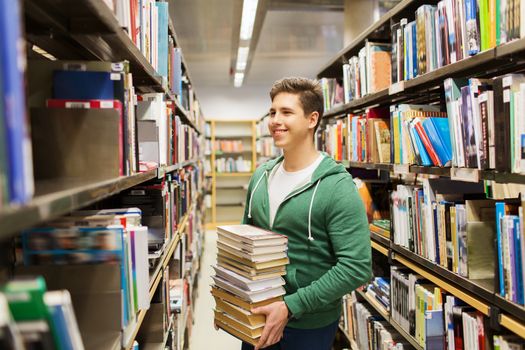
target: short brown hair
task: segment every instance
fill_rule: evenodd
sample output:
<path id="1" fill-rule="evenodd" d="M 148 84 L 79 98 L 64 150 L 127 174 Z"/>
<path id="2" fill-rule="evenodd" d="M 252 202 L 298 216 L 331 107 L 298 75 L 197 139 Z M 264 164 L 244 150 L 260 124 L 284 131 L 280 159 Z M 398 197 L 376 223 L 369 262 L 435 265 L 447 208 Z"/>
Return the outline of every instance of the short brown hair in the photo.
<path id="1" fill-rule="evenodd" d="M 314 134 L 317 129 L 323 116 L 324 108 L 324 101 L 322 89 L 320 83 L 316 80 L 299 77 L 287 77 L 275 82 L 271 89 L 270 94 L 272 102 L 279 93 L 290 93 L 299 95 L 299 100 L 306 115 L 308 115 L 314 112 L 318 112 L 319 116 L 317 123 L 314 129 Z"/>

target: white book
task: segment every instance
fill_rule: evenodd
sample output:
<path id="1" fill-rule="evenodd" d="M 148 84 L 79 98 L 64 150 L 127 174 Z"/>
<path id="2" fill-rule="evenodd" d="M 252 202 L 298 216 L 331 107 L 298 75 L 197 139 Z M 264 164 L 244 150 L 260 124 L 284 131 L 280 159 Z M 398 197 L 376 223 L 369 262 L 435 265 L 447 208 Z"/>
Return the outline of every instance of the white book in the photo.
<path id="1" fill-rule="evenodd" d="M 220 266 L 212 266 L 215 271 L 217 276 L 246 291 L 255 292 L 269 289 L 284 285 L 285 285 L 285 280 L 281 277 L 273 277 L 265 279 L 253 281 L 230 270 L 224 268 Z"/>
<path id="2" fill-rule="evenodd" d="M 245 242 L 233 239 L 230 238 L 218 232 L 218 241 L 225 244 L 239 249 L 247 253 L 255 254 L 276 253 L 284 252 L 288 249 L 286 244 L 280 244 L 276 245 L 274 244 L 270 244 L 266 245 L 265 242 L 261 242 L 261 245 L 254 246 Z"/>
<path id="3" fill-rule="evenodd" d="M 144 226 L 129 229 L 129 233 L 133 243 L 132 247 L 134 255 L 133 267 L 133 274 L 134 272 L 133 281 L 137 291 L 138 309 L 149 309 L 150 306 L 149 291 L 148 244 L 148 228 Z"/>
<path id="4" fill-rule="evenodd" d="M 282 235 L 250 225 L 229 225 L 225 226 L 217 226 L 217 233 L 224 237 L 241 241 L 254 246 L 258 246 L 275 245 L 286 244 L 288 240 L 286 236 Z"/>
<path id="5" fill-rule="evenodd" d="M 230 292 L 243 299 L 250 302 L 254 303 L 262 301 L 283 295 L 286 293 L 282 286 L 278 286 L 274 288 L 270 288 L 258 291 L 252 292 L 246 291 L 232 284 L 218 276 L 211 276 L 217 286 L 218 287 Z"/>
<path id="6" fill-rule="evenodd" d="M 249 253 L 244 252 L 237 248 L 228 245 L 221 242 L 217 242 L 217 247 L 229 253 L 239 257 L 245 259 L 249 260 L 253 262 L 263 262 L 280 259 L 288 257 L 287 256 L 286 252 L 260 254 L 256 255 Z"/>

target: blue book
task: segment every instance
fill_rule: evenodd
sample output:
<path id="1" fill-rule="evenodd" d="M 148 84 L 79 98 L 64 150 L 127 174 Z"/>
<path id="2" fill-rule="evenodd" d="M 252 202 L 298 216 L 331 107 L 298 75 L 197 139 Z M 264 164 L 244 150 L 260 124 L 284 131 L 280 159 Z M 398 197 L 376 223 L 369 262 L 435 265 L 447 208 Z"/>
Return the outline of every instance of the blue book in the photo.
<path id="1" fill-rule="evenodd" d="M 419 135 L 415 129 L 412 125 L 410 125 L 409 130 L 411 135 L 415 142 L 419 152 L 419 154 L 421 161 L 421 165 L 426 166 L 432 166 L 433 164 L 424 145 L 421 140 Z"/>
<path id="2" fill-rule="evenodd" d="M 469 55 L 474 55 L 478 53 L 480 49 L 480 42 L 478 26 L 477 21 L 477 0 L 465 0 L 465 8 L 467 43 L 466 41 L 467 48 Z"/>
<path id="3" fill-rule="evenodd" d="M 55 330 L 57 344 L 57 348 L 61 350 L 73 350 L 74 348 L 70 337 L 68 332 L 67 325 L 64 315 L 62 311 L 58 305 L 47 306 L 51 317 L 53 323 L 53 327 Z"/>
<path id="4" fill-rule="evenodd" d="M 519 218 L 515 218 L 514 223 L 514 231 L 513 229 L 514 237 L 514 248 L 515 252 L 514 256 L 515 258 L 513 261 L 515 265 L 516 279 L 516 302 L 521 305 L 524 305 L 525 299 L 523 292 L 523 263 L 522 258 L 521 239 L 522 241 L 521 233 L 520 222 Z"/>
<path id="5" fill-rule="evenodd" d="M 449 127 L 448 118 L 431 117 L 425 119 L 422 123 L 425 130 L 431 142 L 433 147 L 437 154 L 442 165 L 443 166 L 449 166 L 451 162 L 452 158 L 452 152 L 450 140 L 450 134 Z"/>
<path id="6" fill-rule="evenodd" d="M 75 99 L 90 100 L 94 99 L 111 100 L 115 100 L 115 85 L 112 79 L 112 73 L 108 72 L 84 71 L 62 70 L 60 71 L 55 71 L 53 75 L 53 98 L 58 99 Z"/>
<path id="7" fill-rule="evenodd" d="M 26 60 L 25 53 L 18 50 L 24 41 L 20 28 L 21 22 L 19 1 L 4 1 L 0 2 L 0 62 L 2 93 L 1 97 L 3 100 L 1 104 L 3 110 L 0 116 L 2 116 L 5 128 L 5 138 L 7 153 L 7 164 L 9 201 L 14 204 L 23 204 L 30 200 L 33 194 L 33 179 L 31 149 L 26 114 L 26 107 L 24 87 L 24 64 L 19 63 Z"/>
<path id="8" fill-rule="evenodd" d="M 157 70 L 158 74 L 168 79 L 168 20 L 169 16 L 168 11 L 168 2 L 155 2 L 158 12 L 158 65 Z"/>
<path id="9" fill-rule="evenodd" d="M 504 282 L 503 261 L 502 238 L 502 234 L 501 227 L 502 229 L 501 221 L 505 213 L 505 202 L 495 202 L 496 227 L 497 249 L 499 285 L 499 294 L 503 297 L 505 297 L 505 286 Z"/>
<path id="10" fill-rule="evenodd" d="M 3 204 L 7 204 L 9 202 L 8 177 L 8 160 L 6 135 L 5 122 L 4 107 L 3 103 L 4 97 L 2 87 L 2 69 L 0 69 L 0 208 Z"/>
<path id="11" fill-rule="evenodd" d="M 444 319 L 443 310 L 426 310 L 424 319 L 425 325 L 425 350 L 441 350 L 445 348 L 445 336 Z"/>

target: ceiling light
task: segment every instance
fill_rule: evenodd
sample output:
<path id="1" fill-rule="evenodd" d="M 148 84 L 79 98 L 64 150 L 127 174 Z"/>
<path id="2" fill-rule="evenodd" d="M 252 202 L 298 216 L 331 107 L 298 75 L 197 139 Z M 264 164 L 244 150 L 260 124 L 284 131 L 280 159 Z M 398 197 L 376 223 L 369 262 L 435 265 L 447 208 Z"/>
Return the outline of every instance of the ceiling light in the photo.
<path id="1" fill-rule="evenodd" d="M 244 79 L 244 73 L 240 72 L 236 72 L 235 74 L 234 81 L 234 87 L 239 88 L 237 87 L 241 87 Z"/>
<path id="2" fill-rule="evenodd" d="M 244 71 L 246 67 L 247 61 L 248 59 L 249 47 L 239 47 L 237 57 L 236 71 Z"/>
<path id="3" fill-rule="evenodd" d="M 243 6 L 241 22 L 240 35 L 240 40 L 250 40 L 252 35 L 256 14 L 257 10 L 258 0 L 243 0 Z"/>
<path id="4" fill-rule="evenodd" d="M 52 55 L 48 52 L 36 45 L 32 45 L 32 47 L 31 49 L 35 52 L 48 59 L 52 61 L 56 61 L 57 59 L 56 57 Z"/>

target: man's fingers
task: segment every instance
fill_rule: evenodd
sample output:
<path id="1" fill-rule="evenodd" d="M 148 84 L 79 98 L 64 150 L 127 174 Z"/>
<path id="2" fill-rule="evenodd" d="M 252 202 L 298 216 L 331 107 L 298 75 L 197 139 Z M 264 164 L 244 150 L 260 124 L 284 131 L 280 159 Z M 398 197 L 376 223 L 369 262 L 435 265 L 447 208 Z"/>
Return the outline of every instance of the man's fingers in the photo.
<path id="1" fill-rule="evenodd" d="M 267 315 L 269 312 L 268 308 L 266 306 L 263 306 L 252 309 L 251 312 L 254 314 L 263 314 Z"/>
<path id="2" fill-rule="evenodd" d="M 267 341 L 271 335 L 272 333 L 272 325 L 268 324 L 266 324 L 263 329 L 259 342 L 255 350 L 258 350 L 267 346 Z"/>

